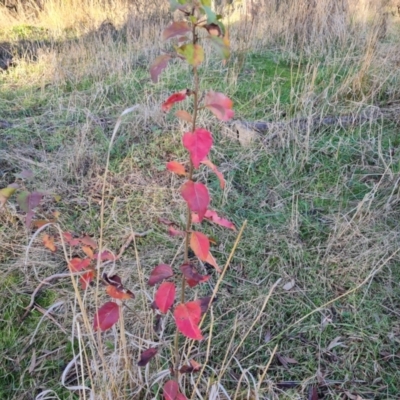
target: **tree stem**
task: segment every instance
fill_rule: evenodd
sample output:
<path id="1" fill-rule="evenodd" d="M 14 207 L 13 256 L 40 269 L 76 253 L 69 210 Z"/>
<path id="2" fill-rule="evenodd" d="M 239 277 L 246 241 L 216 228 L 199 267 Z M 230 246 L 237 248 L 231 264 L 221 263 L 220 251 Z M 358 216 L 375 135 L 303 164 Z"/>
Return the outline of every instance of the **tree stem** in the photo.
<path id="1" fill-rule="evenodd" d="M 193 97 L 194 95 L 193 104 L 192 129 L 192 132 L 194 132 L 196 128 L 197 116 L 198 112 L 199 92 L 199 76 L 197 66 L 193 66 L 193 72 L 194 84 Z M 192 220 L 191 211 L 188 205 L 187 208 L 186 233 L 185 239 L 184 264 L 189 264 L 189 253 L 191 229 L 192 225 Z M 175 357 L 175 364 L 174 368 L 175 378 L 178 382 L 179 376 L 179 366 L 180 362 L 179 345 L 179 332 L 180 331 L 176 330 L 174 343 Z M 183 275 L 181 286 L 181 303 L 185 303 L 185 293 L 186 281 Z M 194 166 L 189 156 L 189 166 L 188 181 L 193 179 Z M 192 42 L 194 46 L 197 43 L 196 26 L 197 25 L 193 24 L 192 29 Z"/>

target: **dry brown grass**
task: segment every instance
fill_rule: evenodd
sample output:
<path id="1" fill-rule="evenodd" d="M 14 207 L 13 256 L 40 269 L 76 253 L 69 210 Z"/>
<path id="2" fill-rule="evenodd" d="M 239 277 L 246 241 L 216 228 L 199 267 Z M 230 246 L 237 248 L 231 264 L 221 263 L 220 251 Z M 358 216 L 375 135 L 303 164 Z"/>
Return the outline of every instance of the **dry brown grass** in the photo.
<path id="1" fill-rule="evenodd" d="M 174 258 L 182 243 L 166 236 L 156 224 L 157 216 L 180 219 L 184 209 L 178 192 L 179 182 L 161 168 L 165 159 L 184 154 L 179 149 L 181 126 L 161 114 L 159 102 L 182 81 L 188 84 L 186 68 L 172 64 L 157 87 L 149 83 L 146 67 L 161 50 L 160 30 L 170 19 L 165 14 L 165 1 L 149 3 L 48 0 L 41 10 L 26 9 L 18 15 L 0 6 L 1 40 L 5 40 L 28 25 L 44 29 L 46 42 L 37 46 L 36 63 L 16 56 L 17 65 L 2 76 L 1 118 L 12 121 L 13 129 L 0 134 L 6 145 L 0 149 L 1 185 L 8 183 L 16 169 L 31 168 L 36 173 L 34 184 L 62 195 L 61 205 L 50 199 L 42 213 L 61 208 L 61 227 L 104 237 L 104 246 L 117 252 L 131 232 L 154 228 L 149 238 L 140 239 L 114 268 L 137 297 L 125 311 L 120 326 L 100 335 L 92 333 L 91 322 L 96 304 L 105 298 L 101 291 L 72 291 L 69 279 L 56 282 L 44 293 L 43 308 L 52 309 L 50 316 L 34 315 L 4 357 L 19 368 L 13 392 L 15 399 L 49 399 L 54 389 L 60 398 L 137 399 L 160 397 L 161 384 L 169 374 L 168 363 L 173 348 L 168 316 L 159 335 L 153 333 L 154 315 L 148 306 L 155 293 L 145 285 L 151 266 Z M 298 399 L 306 397 L 309 384 L 318 384 L 323 374 L 346 382 L 341 389 L 328 384 L 326 399 L 338 399 L 345 391 L 377 393 L 376 398 L 386 398 L 377 388 L 382 380 L 390 388 L 376 345 L 390 352 L 398 339 L 399 324 L 380 314 L 383 335 L 372 324 L 381 302 L 397 313 L 399 234 L 395 222 L 398 218 L 398 154 L 388 154 L 384 126 L 369 121 L 346 132 L 335 126 L 326 137 L 324 132 L 288 130 L 270 145 L 256 144 L 244 150 L 230 139 L 222 137 L 214 153 L 228 179 L 226 192 L 215 196 L 215 206 L 230 212 L 236 223 L 251 218 L 246 236 L 223 284 L 212 315 L 203 328 L 210 340 L 193 346 L 182 342 L 183 363 L 193 356 L 208 363 L 203 375 L 182 377 L 188 396 L 197 381 L 196 399 Z M 225 69 L 208 59 L 205 79 L 231 93 L 247 79 L 253 91 L 261 82 L 251 80 L 247 53 L 274 49 L 273 56 L 288 63 L 292 72 L 289 103 L 281 102 L 278 88 L 272 103 L 265 92 L 251 98 L 237 94 L 238 115 L 249 119 L 263 111 L 268 118 L 279 121 L 284 114 L 311 118 L 329 113 L 360 113 L 376 105 L 398 101 L 400 85 L 397 18 L 391 15 L 388 1 L 280 1 L 264 0 L 253 13 L 237 8 L 228 18 L 234 57 Z M 7 212 L 0 214 L 1 267 L 7 279 L 2 292 L 1 306 L 9 307 L 9 297 L 16 303 L 15 318 L 20 315 L 31 292 L 42 279 L 66 269 L 64 255 L 53 255 L 41 247 L 40 237 L 34 239 L 24 262 L 31 234 L 23 228 L 17 207 L 12 202 Z M 116 139 L 106 184 L 106 197 L 102 199 L 106 151 L 116 118 L 124 108 L 139 103 L 139 111 L 126 116 Z M 153 345 L 163 347 L 159 355 L 145 370 L 135 367 L 140 351 Z M 278 278 L 296 283 L 294 290 L 277 289 L 264 313 L 259 314 L 269 290 Z M 235 237 L 208 228 L 210 233 L 219 236 L 218 259 L 225 260 Z M 269 362 L 277 344 L 279 353 L 301 361 L 290 369 Z M 327 347 L 334 335 L 344 336 L 345 346 L 335 355 L 346 366 L 340 367 Z M 333 307 L 325 304 L 366 281 L 359 298 L 351 293 Z M 346 189 L 364 179 L 369 187 L 361 197 Z M 342 369 L 367 382 L 361 385 L 340 374 Z M 216 284 L 217 276 L 196 295 L 208 294 Z M 257 317 L 259 321 L 243 346 L 241 340 Z M 285 390 L 278 383 L 298 380 L 298 387 Z M 106 20 L 119 32 L 98 30 Z M 321 198 L 332 202 L 320 212 L 316 204 Z M 100 201 L 104 203 L 104 226 L 99 223 Z M 203 114 L 200 122 L 219 131 Z M 7 322 L 2 332 L 13 332 L 13 323 Z M 66 360 L 65 349 L 70 342 L 75 343 Z M 265 344 L 264 337 L 270 330 L 274 339 Z M 376 290 L 378 299 L 369 303 Z M 348 323 L 344 316 L 355 315 Z M 306 202 L 312 210 L 303 211 Z"/>

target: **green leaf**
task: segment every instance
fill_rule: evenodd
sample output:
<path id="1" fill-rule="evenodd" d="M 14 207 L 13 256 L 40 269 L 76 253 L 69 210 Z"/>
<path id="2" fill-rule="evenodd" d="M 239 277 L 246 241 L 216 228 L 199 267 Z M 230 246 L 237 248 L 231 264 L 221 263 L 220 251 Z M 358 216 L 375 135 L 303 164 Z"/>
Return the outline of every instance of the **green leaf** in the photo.
<path id="1" fill-rule="evenodd" d="M 207 24 L 209 24 L 213 23 L 217 21 L 217 16 L 212 9 L 208 6 L 203 6 L 202 8 L 207 16 Z"/>
<path id="2" fill-rule="evenodd" d="M 216 50 L 217 50 L 218 54 L 221 58 L 227 60 L 230 56 L 230 48 L 227 39 L 216 36 L 209 35 L 208 37 Z"/>
<path id="3" fill-rule="evenodd" d="M 185 44 L 178 48 L 177 49 L 177 53 L 185 58 L 189 64 L 193 66 L 197 66 L 201 64 L 203 62 L 204 58 L 204 51 L 202 47 L 200 45 L 196 44 L 195 45 L 191 44 Z"/>
<path id="4" fill-rule="evenodd" d="M 23 191 L 19 193 L 17 197 L 17 202 L 22 210 L 25 212 L 27 212 L 29 211 L 28 200 L 30 193 L 26 191 Z"/>
<path id="5" fill-rule="evenodd" d="M 187 3 L 187 0 L 169 0 L 170 6 L 171 7 L 171 11 L 175 11 Z"/>
<path id="6" fill-rule="evenodd" d="M 2 208 L 10 197 L 12 196 L 18 187 L 18 186 L 14 184 L 2 189 L 0 189 L 0 208 Z"/>
<path id="7" fill-rule="evenodd" d="M 209 7 L 211 7 L 211 0 L 201 0 L 201 4 L 204 6 Z"/>
<path id="8" fill-rule="evenodd" d="M 223 21 L 217 20 L 216 23 L 220 28 L 222 32 L 222 36 L 225 36 L 226 31 L 225 28 L 224 24 L 221 22 Z"/>

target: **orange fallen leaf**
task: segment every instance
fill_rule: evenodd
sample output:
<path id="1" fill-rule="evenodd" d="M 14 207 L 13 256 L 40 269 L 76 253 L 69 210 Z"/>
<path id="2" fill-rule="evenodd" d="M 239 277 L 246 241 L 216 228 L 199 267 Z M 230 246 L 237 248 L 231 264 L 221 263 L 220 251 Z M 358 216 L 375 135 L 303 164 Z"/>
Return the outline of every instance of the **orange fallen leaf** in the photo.
<path id="1" fill-rule="evenodd" d="M 47 234 L 46 233 L 43 237 L 43 243 L 46 248 L 53 252 L 55 252 L 57 249 L 54 243 L 54 237 L 50 236 Z"/>

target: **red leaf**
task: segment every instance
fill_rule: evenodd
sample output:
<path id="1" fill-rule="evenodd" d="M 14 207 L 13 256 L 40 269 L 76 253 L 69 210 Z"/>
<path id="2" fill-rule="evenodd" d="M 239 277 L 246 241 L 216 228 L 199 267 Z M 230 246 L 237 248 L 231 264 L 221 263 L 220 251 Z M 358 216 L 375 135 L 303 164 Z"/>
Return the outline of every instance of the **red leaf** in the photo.
<path id="1" fill-rule="evenodd" d="M 198 273 L 194 266 L 190 264 L 183 264 L 180 268 L 189 286 L 192 287 L 196 286 L 197 284 L 205 282 L 209 280 L 210 276 L 208 275 L 204 276 Z"/>
<path id="2" fill-rule="evenodd" d="M 166 112 L 170 110 L 172 107 L 174 103 L 182 101 L 186 99 L 187 95 L 187 90 L 185 89 L 181 91 L 173 94 L 162 104 L 162 110 Z"/>
<path id="3" fill-rule="evenodd" d="M 69 261 L 69 268 L 70 268 L 72 272 L 77 272 L 88 267 L 90 265 L 91 261 L 89 258 L 81 259 L 77 257 L 75 257 Z"/>
<path id="4" fill-rule="evenodd" d="M 119 317 L 119 307 L 116 303 L 112 302 L 107 302 L 100 308 L 95 316 L 93 325 L 95 332 L 98 328 L 99 330 L 104 331 L 110 328 L 118 321 Z"/>
<path id="5" fill-rule="evenodd" d="M 193 121 L 192 115 L 187 112 L 188 111 L 182 110 L 178 110 L 177 112 L 176 110 L 175 116 L 189 123 L 192 123 Z"/>
<path id="6" fill-rule="evenodd" d="M 234 111 L 232 110 L 233 102 L 226 96 L 222 93 L 211 91 L 206 94 L 205 100 L 205 107 L 209 109 L 217 118 L 223 121 L 227 121 L 234 116 Z"/>
<path id="7" fill-rule="evenodd" d="M 211 265 L 215 268 L 217 272 L 221 273 L 222 272 L 213 256 L 211 255 L 213 254 L 209 253 L 208 254 L 205 260 L 202 261 L 204 261 Z"/>
<path id="8" fill-rule="evenodd" d="M 169 235 L 172 236 L 185 236 L 185 232 L 181 230 L 179 230 L 173 227 L 174 226 L 169 226 L 168 231 Z"/>
<path id="9" fill-rule="evenodd" d="M 201 222 L 206 212 L 209 205 L 210 199 L 207 187 L 201 183 L 194 183 L 193 181 L 189 180 L 182 185 L 181 190 L 181 194 L 184 199 L 187 203 L 190 210 L 198 213 L 200 223 Z"/>
<path id="10" fill-rule="evenodd" d="M 207 159 L 206 159 L 202 161 L 203 164 L 208 166 L 217 176 L 219 180 L 221 189 L 224 189 L 225 185 L 225 180 L 223 175 L 211 161 Z"/>
<path id="11" fill-rule="evenodd" d="M 211 210 L 207 210 L 206 215 L 205 213 L 205 218 L 209 219 L 214 223 L 232 230 L 236 231 L 236 229 L 233 223 L 228 220 L 221 217 L 215 211 Z"/>
<path id="12" fill-rule="evenodd" d="M 193 231 L 190 238 L 190 246 L 193 251 L 198 258 L 203 261 L 206 261 L 209 254 L 209 251 L 210 245 L 208 237 L 202 233 Z"/>
<path id="13" fill-rule="evenodd" d="M 158 350 L 157 348 L 149 348 L 141 353 L 141 357 L 138 363 L 138 366 L 142 367 L 148 364 L 149 361 L 157 354 Z"/>
<path id="14" fill-rule="evenodd" d="M 43 243 L 46 248 L 53 252 L 55 252 L 57 249 L 54 243 L 54 237 L 52 237 L 47 234 L 46 233 L 43 237 Z"/>
<path id="15" fill-rule="evenodd" d="M 169 309 L 173 304 L 175 299 L 175 287 L 174 283 L 169 282 L 165 282 L 160 285 L 160 286 L 157 291 L 155 297 L 155 301 L 157 306 L 162 313 L 167 313 Z"/>
<path id="16" fill-rule="evenodd" d="M 179 387 L 177 382 L 173 380 L 170 380 L 166 382 L 163 388 L 163 392 L 164 400 L 176 400 L 177 396 L 179 392 Z"/>
<path id="17" fill-rule="evenodd" d="M 200 223 L 199 217 L 198 214 L 194 213 L 191 214 L 192 218 L 192 223 L 197 224 L 195 223 Z"/>
<path id="18" fill-rule="evenodd" d="M 158 81 L 159 76 L 165 68 L 166 68 L 171 57 L 170 55 L 160 55 L 155 59 L 150 68 L 150 72 L 151 78 L 154 83 L 157 83 Z"/>
<path id="19" fill-rule="evenodd" d="M 198 326 L 201 318 L 201 309 L 198 303 L 196 301 L 177 305 L 174 311 L 174 315 L 177 327 L 180 332 L 187 337 L 192 339 L 199 340 L 204 339 Z"/>
<path id="20" fill-rule="evenodd" d="M 97 247 L 97 243 L 89 236 L 87 235 L 80 239 L 80 240 L 83 245 L 89 246 L 96 250 Z"/>
<path id="21" fill-rule="evenodd" d="M 179 175 L 186 175 L 185 167 L 181 164 L 180 163 L 175 161 L 170 161 L 172 162 L 168 162 L 166 166 L 168 170 L 175 173 Z"/>
<path id="22" fill-rule="evenodd" d="M 203 161 L 207 156 L 212 146 L 213 142 L 211 133 L 205 129 L 201 128 L 197 128 L 193 133 L 188 132 L 183 135 L 183 144 L 185 148 L 189 151 L 191 159 L 195 168 L 199 167 L 201 161 Z"/>
<path id="23" fill-rule="evenodd" d="M 74 238 L 72 234 L 69 232 L 63 232 L 63 236 L 65 241 L 71 246 L 75 246 L 79 245 L 80 241 L 78 238 Z"/>
<path id="24" fill-rule="evenodd" d="M 169 26 L 163 30 L 163 40 L 167 40 L 171 38 L 176 36 L 183 35 L 186 33 L 190 32 L 190 28 L 186 21 L 176 21 L 172 23 Z"/>
<path id="25" fill-rule="evenodd" d="M 99 254 L 99 253 L 94 254 L 93 256 L 95 259 L 99 259 L 102 261 L 113 261 L 117 258 L 109 251 L 103 251 L 103 252 Z"/>
<path id="26" fill-rule="evenodd" d="M 184 394 L 180 393 L 178 393 L 176 397 L 176 400 L 187 400 L 187 398 Z"/>
<path id="27" fill-rule="evenodd" d="M 95 275 L 95 271 L 91 270 L 81 276 L 80 278 L 80 282 L 83 290 L 86 290 L 90 283 L 93 279 Z"/>
<path id="28" fill-rule="evenodd" d="M 158 283 L 165 279 L 169 278 L 173 276 L 173 271 L 172 269 L 169 265 L 163 264 L 156 266 L 151 273 L 150 277 L 148 282 L 149 286 L 153 286 Z"/>
<path id="29" fill-rule="evenodd" d="M 204 216 L 204 218 L 213 222 L 214 223 L 232 230 L 236 231 L 236 228 L 233 223 L 228 220 L 221 217 L 214 211 L 212 210 L 207 210 Z M 192 213 L 192 222 L 195 223 L 200 223 L 199 218 L 197 214 L 196 213 Z"/>
<path id="30" fill-rule="evenodd" d="M 106 293 L 111 297 L 115 299 L 125 300 L 129 299 L 134 298 L 134 294 L 129 290 L 125 290 L 123 286 L 108 285 L 106 288 Z"/>

